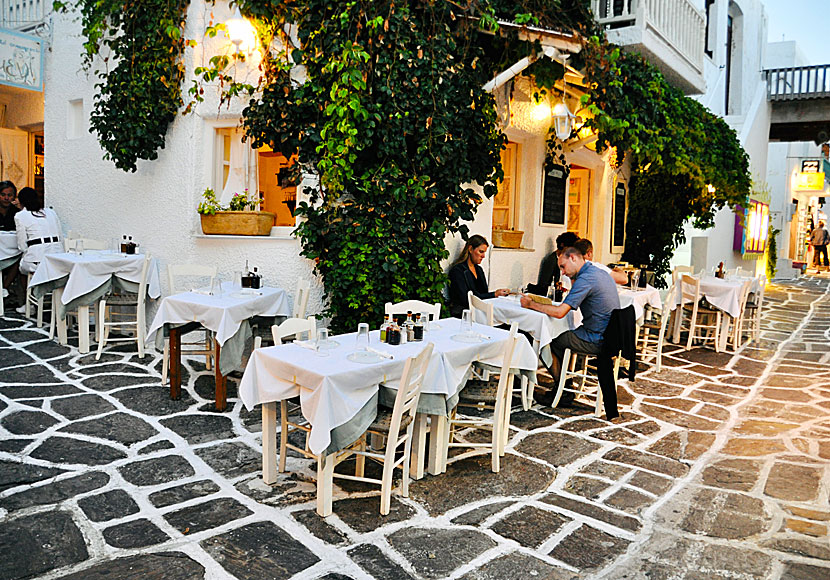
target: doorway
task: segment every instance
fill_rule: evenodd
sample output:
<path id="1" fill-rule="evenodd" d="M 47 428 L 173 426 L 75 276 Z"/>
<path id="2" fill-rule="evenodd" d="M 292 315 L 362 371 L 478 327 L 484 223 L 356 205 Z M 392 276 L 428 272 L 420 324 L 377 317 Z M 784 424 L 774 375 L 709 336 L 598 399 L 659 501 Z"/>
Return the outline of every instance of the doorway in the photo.
<path id="1" fill-rule="evenodd" d="M 572 165 L 570 174 L 569 185 L 567 230 L 578 234 L 581 237 L 588 237 L 589 214 L 590 210 L 589 204 L 590 192 L 590 170 Z"/>

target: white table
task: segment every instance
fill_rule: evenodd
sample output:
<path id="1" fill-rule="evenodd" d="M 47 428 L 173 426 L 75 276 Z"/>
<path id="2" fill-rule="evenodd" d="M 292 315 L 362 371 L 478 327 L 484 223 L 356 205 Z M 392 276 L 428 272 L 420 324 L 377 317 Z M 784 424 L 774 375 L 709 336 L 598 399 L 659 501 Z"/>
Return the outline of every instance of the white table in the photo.
<path id="1" fill-rule="evenodd" d="M 511 296 L 507 297 L 500 297 L 484 300 L 493 305 L 494 323 L 499 324 L 511 324 L 515 321 L 520 329 L 530 334 L 534 338 L 533 348 L 537 355 L 558 336 L 568 330 L 573 330 L 581 321 L 581 317 L 578 312 L 570 311 L 566 317 L 559 319 L 547 315 L 541 312 L 522 307 L 518 296 Z M 477 322 L 484 322 L 482 313 L 477 310 Z"/>
<path id="2" fill-rule="evenodd" d="M 659 310 L 663 309 L 659 291 L 655 288 L 649 285 L 645 288 L 630 288 L 619 286 L 617 287 L 620 301 L 620 307 L 625 308 L 630 305 L 633 305 L 635 310 L 635 320 L 642 321 L 645 311 L 646 306 Z"/>
<path id="3" fill-rule="evenodd" d="M 46 254 L 34 273 L 29 286 L 34 296 L 38 298 L 52 291 L 59 341 L 62 345 L 67 343 L 65 314 L 69 310 L 78 308 L 79 334 L 79 352 L 89 353 L 89 305 L 95 303 L 115 285 L 129 291 L 137 291 L 140 282 L 145 256 L 140 254 L 129 255 L 108 251 L 86 250 L 83 254 L 65 253 Z M 154 299 L 160 297 L 160 285 L 157 263 L 153 259 L 148 272 L 147 295 Z"/>
<path id="4" fill-rule="evenodd" d="M 13 264 L 17 257 L 21 255 L 22 251 L 18 248 L 16 232 L 0 231 L 0 270 L 4 269 Z"/>
<path id="5" fill-rule="evenodd" d="M 722 317 L 719 348 L 724 351 L 728 337 L 728 330 L 730 319 L 737 319 L 741 313 L 741 292 L 745 281 L 751 280 L 735 277 L 728 279 L 723 279 L 712 276 L 702 276 L 700 286 L 700 292 L 701 298 L 705 298 L 713 306 L 723 311 L 727 316 Z M 680 324 L 682 316 L 678 314 L 675 318 L 674 342 L 679 341 Z M 676 310 L 682 298 L 682 292 L 678 291 L 671 309 Z"/>
<path id="6" fill-rule="evenodd" d="M 422 342 L 414 342 L 401 346 L 380 344 L 378 331 L 370 333 L 371 347 L 393 354 L 394 359 L 384 359 L 372 364 L 351 362 L 347 357 L 355 349 L 355 334 L 331 337 L 341 345 L 328 351 L 329 356 L 320 356 L 316 352 L 291 343 L 256 350 L 251 356 L 239 387 L 240 397 L 249 410 L 258 404 L 263 404 L 263 479 L 267 484 L 276 481 L 276 406 L 279 401 L 299 395 L 303 414 L 312 426 L 307 445 L 312 453 L 325 457 L 348 445 L 361 435 L 376 417 L 378 400 L 384 399 L 380 383 L 392 390 L 400 379 L 407 358 L 417 354 L 428 341 L 435 346 L 423 384 L 417 428 L 422 434 L 426 424 L 425 414 L 432 415 L 429 464 L 430 473 L 440 473 L 442 464 L 441 443 L 446 435 L 448 412 L 466 382 L 473 362 L 500 365 L 505 342 L 510 335 L 507 331 L 474 323 L 474 330 L 490 338 L 474 344 L 458 342 L 451 337 L 460 333 L 460 319 L 441 319 L 439 329 L 429 329 Z M 527 341 L 518 341 L 511 366 L 531 372 L 537 369 L 537 357 Z M 413 474 L 418 478 L 425 451 L 421 443 L 425 438 L 418 436 L 413 442 Z M 436 401 L 443 401 L 443 407 L 434 405 Z"/>
<path id="7" fill-rule="evenodd" d="M 180 326 L 194 321 L 214 333 L 216 356 L 216 407 L 220 412 L 226 409 L 225 375 L 240 366 L 245 342 L 251 335 L 249 320 L 255 316 L 290 316 L 291 308 L 286 292 L 282 289 L 269 287 L 257 289 L 243 289 L 226 281 L 214 295 L 207 294 L 207 290 L 196 290 L 165 297 L 162 301 L 148 332 L 148 340 L 155 334 L 158 348 L 163 341 L 163 333 L 157 332 L 166 326 L 170 333 L 170 367 L 171 399 L 180 397 Z"/>

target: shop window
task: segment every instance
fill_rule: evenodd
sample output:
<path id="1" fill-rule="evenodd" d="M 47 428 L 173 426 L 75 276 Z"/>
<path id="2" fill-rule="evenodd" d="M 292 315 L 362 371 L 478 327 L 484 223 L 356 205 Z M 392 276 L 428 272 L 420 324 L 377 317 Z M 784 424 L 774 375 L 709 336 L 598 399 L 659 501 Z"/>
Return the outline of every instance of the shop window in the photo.
<path id="1" fill-rule="evenodd" d="M 519 229 L 519 214 L 518 167 L 519 145 L 513 142 L 508 142 L 507 147 L 501 151 L 501 163 L 505 178 L 499 183 L 497 194 L 494 198 L 493 215 L 493 229 Z"/>

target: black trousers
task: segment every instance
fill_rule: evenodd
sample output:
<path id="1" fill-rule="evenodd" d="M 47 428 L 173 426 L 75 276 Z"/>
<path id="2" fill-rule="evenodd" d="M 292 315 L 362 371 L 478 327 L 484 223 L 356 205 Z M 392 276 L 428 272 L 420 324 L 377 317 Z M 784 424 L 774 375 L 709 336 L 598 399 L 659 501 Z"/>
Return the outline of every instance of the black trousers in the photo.
<path id="1" fill-rule="evenodd" d="M 814 255 L 813 266 L 830 266 L 828 259 L 827 245 L 817 245 L 813 246 L 814 250 Z M 823 255 L 823 263 L 822 265 L 821 258 Z"/>

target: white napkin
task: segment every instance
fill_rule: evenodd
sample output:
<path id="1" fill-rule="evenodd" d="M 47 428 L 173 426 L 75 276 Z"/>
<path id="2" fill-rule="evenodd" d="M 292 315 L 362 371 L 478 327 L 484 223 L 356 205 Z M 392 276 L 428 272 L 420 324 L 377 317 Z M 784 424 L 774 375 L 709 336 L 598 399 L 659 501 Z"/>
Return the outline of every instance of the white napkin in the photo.
<path id="1" fill-rule="evenodd" d="M 296 340 L 292 343 L 303 348 L 315 351 L 316 352 L 318 351 L 318 347 L 314 341 L 296 341 Z"/>
<path id="2" fill-rule="evenodd" d="M 211 291 L 207 289 L 198 288 L 200 289 L 191 289 L 191 293 L 193 293 L 203 295 L 212 295 Z"/>
<path id="3" fill-rule="evenodd" d="M 392 359 L 395 357 L 391 354 L 371 347 L 366 347 L 368 351 L 378 355 L 386 359 Z"/>

